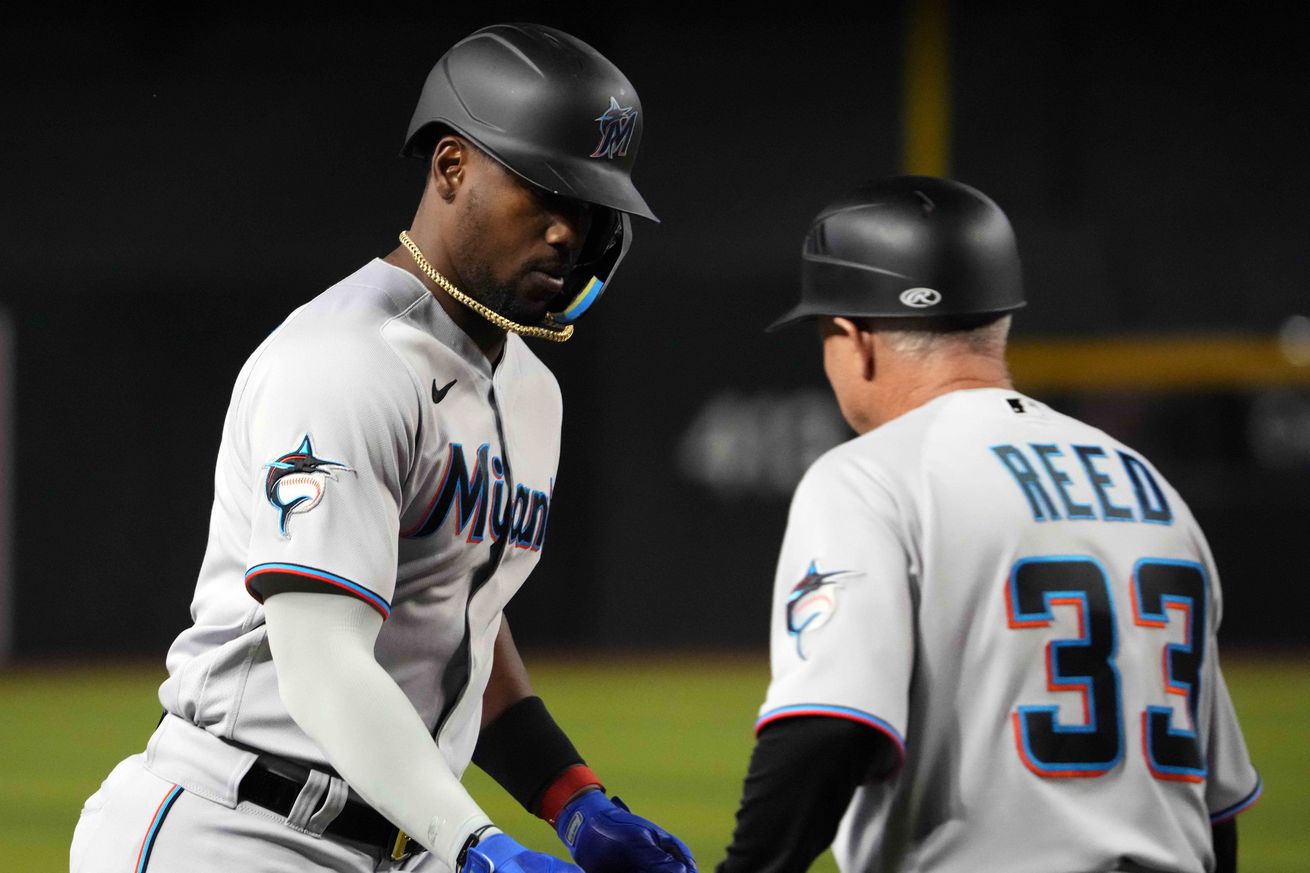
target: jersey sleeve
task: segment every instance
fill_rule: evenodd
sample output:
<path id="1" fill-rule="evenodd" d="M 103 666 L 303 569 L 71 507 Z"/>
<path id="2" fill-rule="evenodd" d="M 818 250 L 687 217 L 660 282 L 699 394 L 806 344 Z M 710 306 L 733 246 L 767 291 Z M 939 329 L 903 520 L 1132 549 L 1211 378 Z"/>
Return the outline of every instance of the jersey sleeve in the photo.
<path id="1" fill-rule="evenodd" d="M 1211 620 L 1205 655 L 1207 674 L 1202 686 L 1212 689 L 1202 697 L 1202 706 L 1209 708 L 1202 724 L 1208 724 L 1208 734 L 1205 740 L 1206 767 L 1205 802 L 1213 825 L 1224 824 L 1255 804 L 1262 792 L 1262 781 L 1251 760 L 1220 665 L 1218 634 L 1223 618 L 1224 604 L 1219 574 L 1210 547 L 1185 502 L 1171 487 L 1171 500 L 1186 516 L 1196 547 L 1202 556 L 1212 585 Z"/>
<path id="2" fill-rule="evenodd" d="M 794 497 L 776 575 L 771 618 L 771 683 L 756 726 L 757 732 L 776 720 L 796 716 L 828 716 L 861 722 L 885 734 L 903 758 L 913 646 L 913 625 L 909 554 L 894 501 L 888 489 L 868 473 L 826 455 L 805 476 Z"/>
<path id="3" fill-rule="evenodd" d="M 259 601 L 282 591 L 314 591 L 358 597 L 388 618 L 396 579 L 399 519 L 403 484 L 412 459 L 418 425 L 416 390 L 407 369 L 388 349 L 364 336 L 314 344 L 292 340 L 269 347 L 254 369 L 238 411 L 246 439 L 244 470 L 254 481 L 245 581 L 248 592 Z"/>
<path id="4" fill-rule="evenodd" d="M 1262 790 L 1262 782 L 1250 759 L 1222 673 L 1216 663 L 1212 682 L 1214 686 L 1207 752 L 1206 804 L 1213 824 L 1223 824 L 1250 807 L 1258 800 Z"/>

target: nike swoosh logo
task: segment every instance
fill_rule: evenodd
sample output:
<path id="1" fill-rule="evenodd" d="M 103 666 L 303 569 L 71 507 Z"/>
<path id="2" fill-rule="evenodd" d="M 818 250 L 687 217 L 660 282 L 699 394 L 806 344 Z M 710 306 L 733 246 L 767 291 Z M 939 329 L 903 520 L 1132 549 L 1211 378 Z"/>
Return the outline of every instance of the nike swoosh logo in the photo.
<path id="1" fill-rule="evenodd" d="M 449 391 L 456 383 L 458 379 L 452 379 L 445 387 L 438 389 L 435 378 L 432 383 L 432 399 L 434 403 L 440 403 Z"/>

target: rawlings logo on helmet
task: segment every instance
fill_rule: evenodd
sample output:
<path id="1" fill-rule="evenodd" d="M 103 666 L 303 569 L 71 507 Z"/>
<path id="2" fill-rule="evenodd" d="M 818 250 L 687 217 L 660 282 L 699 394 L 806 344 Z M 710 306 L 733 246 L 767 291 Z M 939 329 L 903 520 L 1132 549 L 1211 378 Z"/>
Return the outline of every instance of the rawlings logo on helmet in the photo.
<path id="1" fill-rule="evenodd" d="M 904 291 L 899 298 L 904 305 L 916 308 L 927 308 L 935 305 L 943 300 L 940 292 L 934 289 L 921 287 L 916 287 Z"/>
<path id="2" fill-rule="evenodd" d="M 622 107 L 615 98 L 611 96 L 609 107 L 593 121 L 599 122 L 600 132 L 600 141 L 589 157 L 596 158 L 603 157 L 611 159 L 617 156 L 626 156 L 631 139 L 636 127 L 638 111 L 635 107 Z"/>

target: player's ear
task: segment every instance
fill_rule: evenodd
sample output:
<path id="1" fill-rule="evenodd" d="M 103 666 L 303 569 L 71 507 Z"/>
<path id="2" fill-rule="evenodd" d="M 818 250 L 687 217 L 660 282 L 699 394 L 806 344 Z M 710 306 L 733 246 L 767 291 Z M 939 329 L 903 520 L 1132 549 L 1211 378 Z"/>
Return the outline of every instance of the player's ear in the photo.
<path id="1" fill-rule="evenodd" d="M 874 373 L 874 345 L 872 332 L 862 325 L 850 319 L 839 316 L 825 319 L 828 324 L 823 330 L 830 334 L 838 334 L 842 336 L 842 341 L 852 355 L 859 355 L 865 381 L 872 380 Z"/>
<path id="2" fill-rule="evenodd" d="M 875 348 L 874 335 L 871 330 L 861 329 L 858 335 L 860 350 L 863 357 L 864 371 L 864 379 L 871 382 L 875 374 Z"/>
<path id="3" fill-rule="evenodd" d="M 820 319 L 820 333 L 821 337 L 840 334 L 853 341 L 860 332 L 860 328 L 853 320 L 840 316 L 825 316 Z"/>
<path id="4" fill-rule="evenodd" d="M 444 200 L 448 202 L 453 200 L 457 191 L 465 183 L 468 165 L 472 151 L 469 145 L 457 136 L 448 135 L 441 138 L 434 148 L 431 160 L 430 170 L 437 193 Z"/>

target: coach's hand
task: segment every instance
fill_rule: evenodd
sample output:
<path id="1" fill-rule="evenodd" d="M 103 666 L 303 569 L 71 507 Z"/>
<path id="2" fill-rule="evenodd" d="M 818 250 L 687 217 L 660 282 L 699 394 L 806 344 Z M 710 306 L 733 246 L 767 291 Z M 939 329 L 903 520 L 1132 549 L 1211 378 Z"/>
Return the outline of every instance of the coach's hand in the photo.
<path id="1" fill-rule="evenodd" d="M 682 841 L 648 820 L 634 814 L 616 797 L 611 800 L 601 791 L 591 791 L 576 798 L 564 807 L 557 821 L 557 833 L 564 842 L 576 863 L 588 873 L 696 873 L 697 867 L 689 849 Z"/>
<path id="2" fill-rule="evenodd" d="M 503 833 L 498 833 L 470 848 L 460 873 L 539 873 L 583 873 L 578 867 L 549 855 L 529 850 Z"/>

